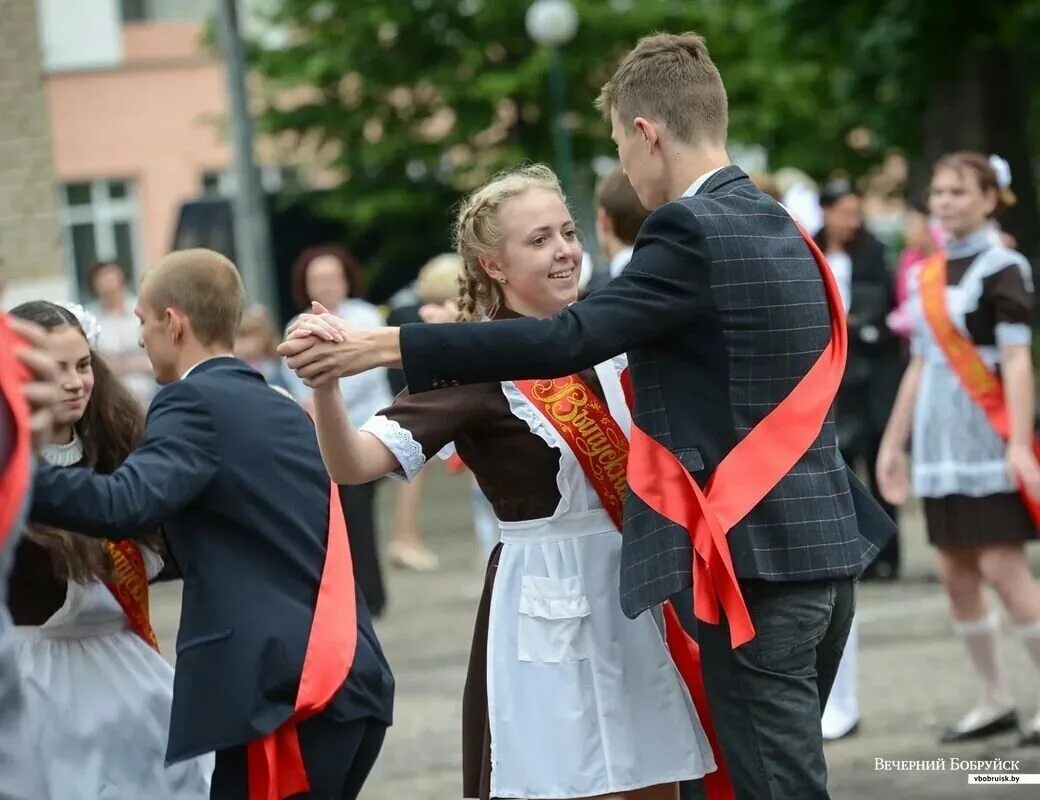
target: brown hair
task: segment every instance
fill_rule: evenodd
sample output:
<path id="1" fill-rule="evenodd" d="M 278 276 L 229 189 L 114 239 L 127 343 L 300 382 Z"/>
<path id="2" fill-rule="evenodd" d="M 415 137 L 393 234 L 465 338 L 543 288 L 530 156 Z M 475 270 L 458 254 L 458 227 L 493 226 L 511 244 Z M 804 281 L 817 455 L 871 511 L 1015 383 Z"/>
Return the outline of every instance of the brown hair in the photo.
<path id="1" fill-rule="evenodd" d="M 91 349 L 91 364 L 94 377 L 94 387 L 83 417 L 73 426 L 83 445 L 83 465 L 105 474 L 113 473 L 125 460 L 143 438 L 144 414 L 138 403 L 103 359 Z M 31 524 L 29 537 L 48 550 L 52 559 L 56 577 L 83 583 L 95 578 L 107 581 L 113 577 L 113 565 L 104 542 L 78 534 Z M 17 306 L 10 315 L 34 322 L 50 332 L 69 326 L 86 337 L 77 317 L 66 308 L 44 301 L 34 301 Z"/>
<path id="2" fill-rule="evenodd" d="M 980 189 L 984 193 L 991 191 L 996 192 L 998 199 L 997 211 L 1002 207 L 1008 207 L 1015 204 L 1016 200 L 1015 196 L 1010 189 L 1000 187 L 996 172 L 985 155 L 973 151 L 958 151 L 941 156 L 936 162 L 933 168 L 933 175 L 937 172 L 944 169 L 952 170 L 962 175 L 967 172 L 974 176 Z"/>
<path id="3" fill-rule="evenodd" d="M 94 262 L 88 269 L 86 274 L 87 280 L 87 285 L 96 295 L 95 282 L 99 273 L 110 268 L 115 268 L 122 274 L 124 281 L 128 280 L 127 270 L 118 262 L 113 260 Z"/>
<path id="4" fill-rule="evenodd" d="M 205 346 L 220 344 L 232 348 L 242 315 L 245 301 L 245 293 L 241 278 L 234 264 L 224 256 L 212 250 L 199 248 L 175 251 L 164 257 L 146 272 L 141 283 L 141 297 L 154 311 L 161 313 L 167 308 L 175 308 L 187 316 L 195 336 Z"/>
<path id="5" fill-rule="evenodd" d="M 480 262 L 480 258 L 498 250 L 505 234 L 498 212 L 503 202 L 530 189 L 539 188 L 555 192 L 565 200 L 558 178 L 550 168 L 542 164 L 531 164 L 501 171 L 462 201 L 455 228 L 455 239 L 457 250 L 463 262 L 463 270 L 459 280 L 459 320 L 473 320 L 485 316 L 492 316 L 502 304 L 503 297 L 500 287 L 486 272 Z"/>
<path id="6" fill-rule="evenodd" d="M 309 311 L 312 298 L 308 294 L 306 286 L 308 269 L 314 260 L 324 257 L 333 257 L 341 264 L 347 285 L 347 298 L 363 298 L 363 278 L 360 263 L 346 248 L 336 244 L 322 244 L 306 248 L 301 252 L 294 262 L 291 271 L 291 289 L 293 300 L 299 309 Z M 335 312 L 334 308 L 329 310 Z"/>
<path id="7" fill-rule="evenodd" d="M 610 221 L 615 236 L 626 245 L 633 245 L 643 223 L 649 214 L 647 210 L 642 204 L 622 168 L 618 166 L 601 181 L 596 191 L 596 202 L 605 212 Z"/>
<path id="8" fill-rule="evenodd" d="M 659 120 L 681 141 L 689 143 L 707 142 L 721 144 L 725 142 L 728 123 L 728 106 L 727 95 L 719 71 L 711 59 L 704 38 L 689 31 L 680 35 L 664 33 L 643 37 L 622 61 L 613 75 L 603 86 L 595 104 L 608 121 L 615 110 L 625 125 L 630 125 L 636 116 L 645 116 Z"/>

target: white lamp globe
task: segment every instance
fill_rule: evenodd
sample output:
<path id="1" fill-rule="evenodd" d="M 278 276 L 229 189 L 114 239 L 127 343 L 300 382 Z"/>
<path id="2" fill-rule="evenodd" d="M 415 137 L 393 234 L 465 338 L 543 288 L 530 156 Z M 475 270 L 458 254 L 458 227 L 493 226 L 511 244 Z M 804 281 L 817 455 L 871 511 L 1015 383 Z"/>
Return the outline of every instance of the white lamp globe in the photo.
<path id="1" fill-rule="evenodd" d="M 528 34 L 537 44 L 545 46 L 557 46 L 565 44 L 573 39 L 577 31 L 579 23 L 578 13 L 569 0 L 536 0 L 528 8 L 525 18 L 525 24 Z"/>

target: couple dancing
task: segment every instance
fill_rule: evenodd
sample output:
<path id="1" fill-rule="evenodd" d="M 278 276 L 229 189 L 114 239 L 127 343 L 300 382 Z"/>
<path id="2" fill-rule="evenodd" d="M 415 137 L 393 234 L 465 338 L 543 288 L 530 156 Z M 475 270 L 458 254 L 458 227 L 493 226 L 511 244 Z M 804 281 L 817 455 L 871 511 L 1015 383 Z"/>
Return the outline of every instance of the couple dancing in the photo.
<path id="1" fill-rule="evenodd" d="M 473 472 L 500 519 L 501 543 L 493 555 L 477 623 L 465 698 L 464 765 L 466 797 L 674 799 L 680 782 L 705 778 L 699 790 L 711 798 L 807 800 L 828 797 L 820 719 L 853 618 L 856 579 L 895 528 L 847 468 L 837 450 L 831 407 L 845 361 L 844 323 L 838 291 L 821 254 L 781 208 L 726 159 L 726 90 L 700 36 L 648 36 L 625 58 L 598 98 L 626 172 L 649 214 L 627 269 L 608 286 L 575 304 L 582 249 L 558 183 L 547 167 L 524 167 L 503 173 L 467 199 L 458 216 L 457 239 L 464 266 L 459 310 L 464 320 L 494 320 L 493 324 L 449 324 L 357 331 L 318 307 L 297 321 L 279 351 L 314 392 L 319 440 L 330 474 L 339 483 L 362 483 L 389 472 L 409 478 L 451 441 Z M 352 427 L 337 391 L 337 378 L 379 366 L 403 366 L 410 390 L 359 430 Z"/>
<path id="2" fill-rule="evenodd" d="M 92 350 L 90 326 L 64 308 L 40 301 L 14 311 L 45 329 L 47 345 L 62 366 L 61 445 L 45 449 L 34 476 L 27 545 L 42 568 L 27 574 L 24 559 L 16 562 L 11 601 L 21 600 L 14 617 L 34 633 L 17 652 L 31 668 L 23 677 L 29 718 L 26 730 L 43 752 L 34 762 L 47 772 L 50 798 L 134 797 L 275 800 L 291 797 L 355 800 L 378 754 L 391 718 L 394 683 L 360 594 L 355 589 L 339 489 L 329 481 L 313 427 L 304 409 L 266 384 L 262 376 L 230 354 L 245 302 L 240 276 L 231 261 L 211 251 L 191 250 L 170 254 L 147 272 L 139 290 L 141 340 L 162 389 L 152 402 L 141 436 L 138 414 Z M 147 612 L 147 579 L 154 576 L 156 543 L 184 580 L 174 674 L 158 653 Z"/>

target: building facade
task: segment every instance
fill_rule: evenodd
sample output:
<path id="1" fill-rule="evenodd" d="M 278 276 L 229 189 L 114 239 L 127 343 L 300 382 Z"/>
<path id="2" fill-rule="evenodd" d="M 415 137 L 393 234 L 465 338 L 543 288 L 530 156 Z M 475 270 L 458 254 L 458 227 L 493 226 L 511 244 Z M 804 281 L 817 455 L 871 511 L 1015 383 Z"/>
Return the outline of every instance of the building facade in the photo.
<path id="1" fill-rule="evenodd" d="M 118 260 L 135 280 L 149 263 L 169 250 L 180 203 L 199 194 L 227 168 L 231 157 L 223 129 L 227 109 L 225 79 L 221 63 L 203 42 L 204 22 L 214 5 L 206 0 L 42 0 L 38 2 L 45 98 L 51 124 L 55 186 L 64 253 L 65 270 L 73 295 L 86 299 L 85 273 L 95 260 Z"/>
<path id="2" fill-rule="evenodd" d="M 5 288 L 3 302 L 8 307 L 31 297 L 65 296 L 68 290 L 62 251 L 55 189 L 56 181 L 52 164 L 52 145 L 47 109 L 42 88 L 41 62 L 38 44 L 36 8 L 33 0 L 0 0 L 0 109 L 0 201 L 0 280 Z"/>

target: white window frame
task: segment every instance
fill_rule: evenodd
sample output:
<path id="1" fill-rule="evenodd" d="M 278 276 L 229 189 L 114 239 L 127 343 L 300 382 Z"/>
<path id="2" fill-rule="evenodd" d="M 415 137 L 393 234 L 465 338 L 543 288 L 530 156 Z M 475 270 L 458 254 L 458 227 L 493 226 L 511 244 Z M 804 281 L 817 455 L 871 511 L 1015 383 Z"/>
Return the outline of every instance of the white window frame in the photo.
<path id="1" fill-rule="evenodd" d="M 121 264 L 127 272 L 129 285 L 136 286 L 144 251 L 138 209 L 135 181 L 128 178 L 113 177 L 103 179 L 72 181 L 62 184 L 59 191 L 59 213 L 66 255 L 67 268 L 75 286 L 79 287 L 80 279 L 77 269 L 71 230 L 74 225 L 90 224 L 93 231 L 97 260 L 114 260 L 118 257 L 114 228 L 116 223 L 129 223 L 131 235 L 132 264 Z M 85 205 L 70 205 L 67 196 L 67 186 L 87 183 L 90 187 L 90 203 Z M 126 188 L 126 195 L 121 198 L 112 198 L 109 194 L 109 184 L 114 182 L 123 183 Z"/>

